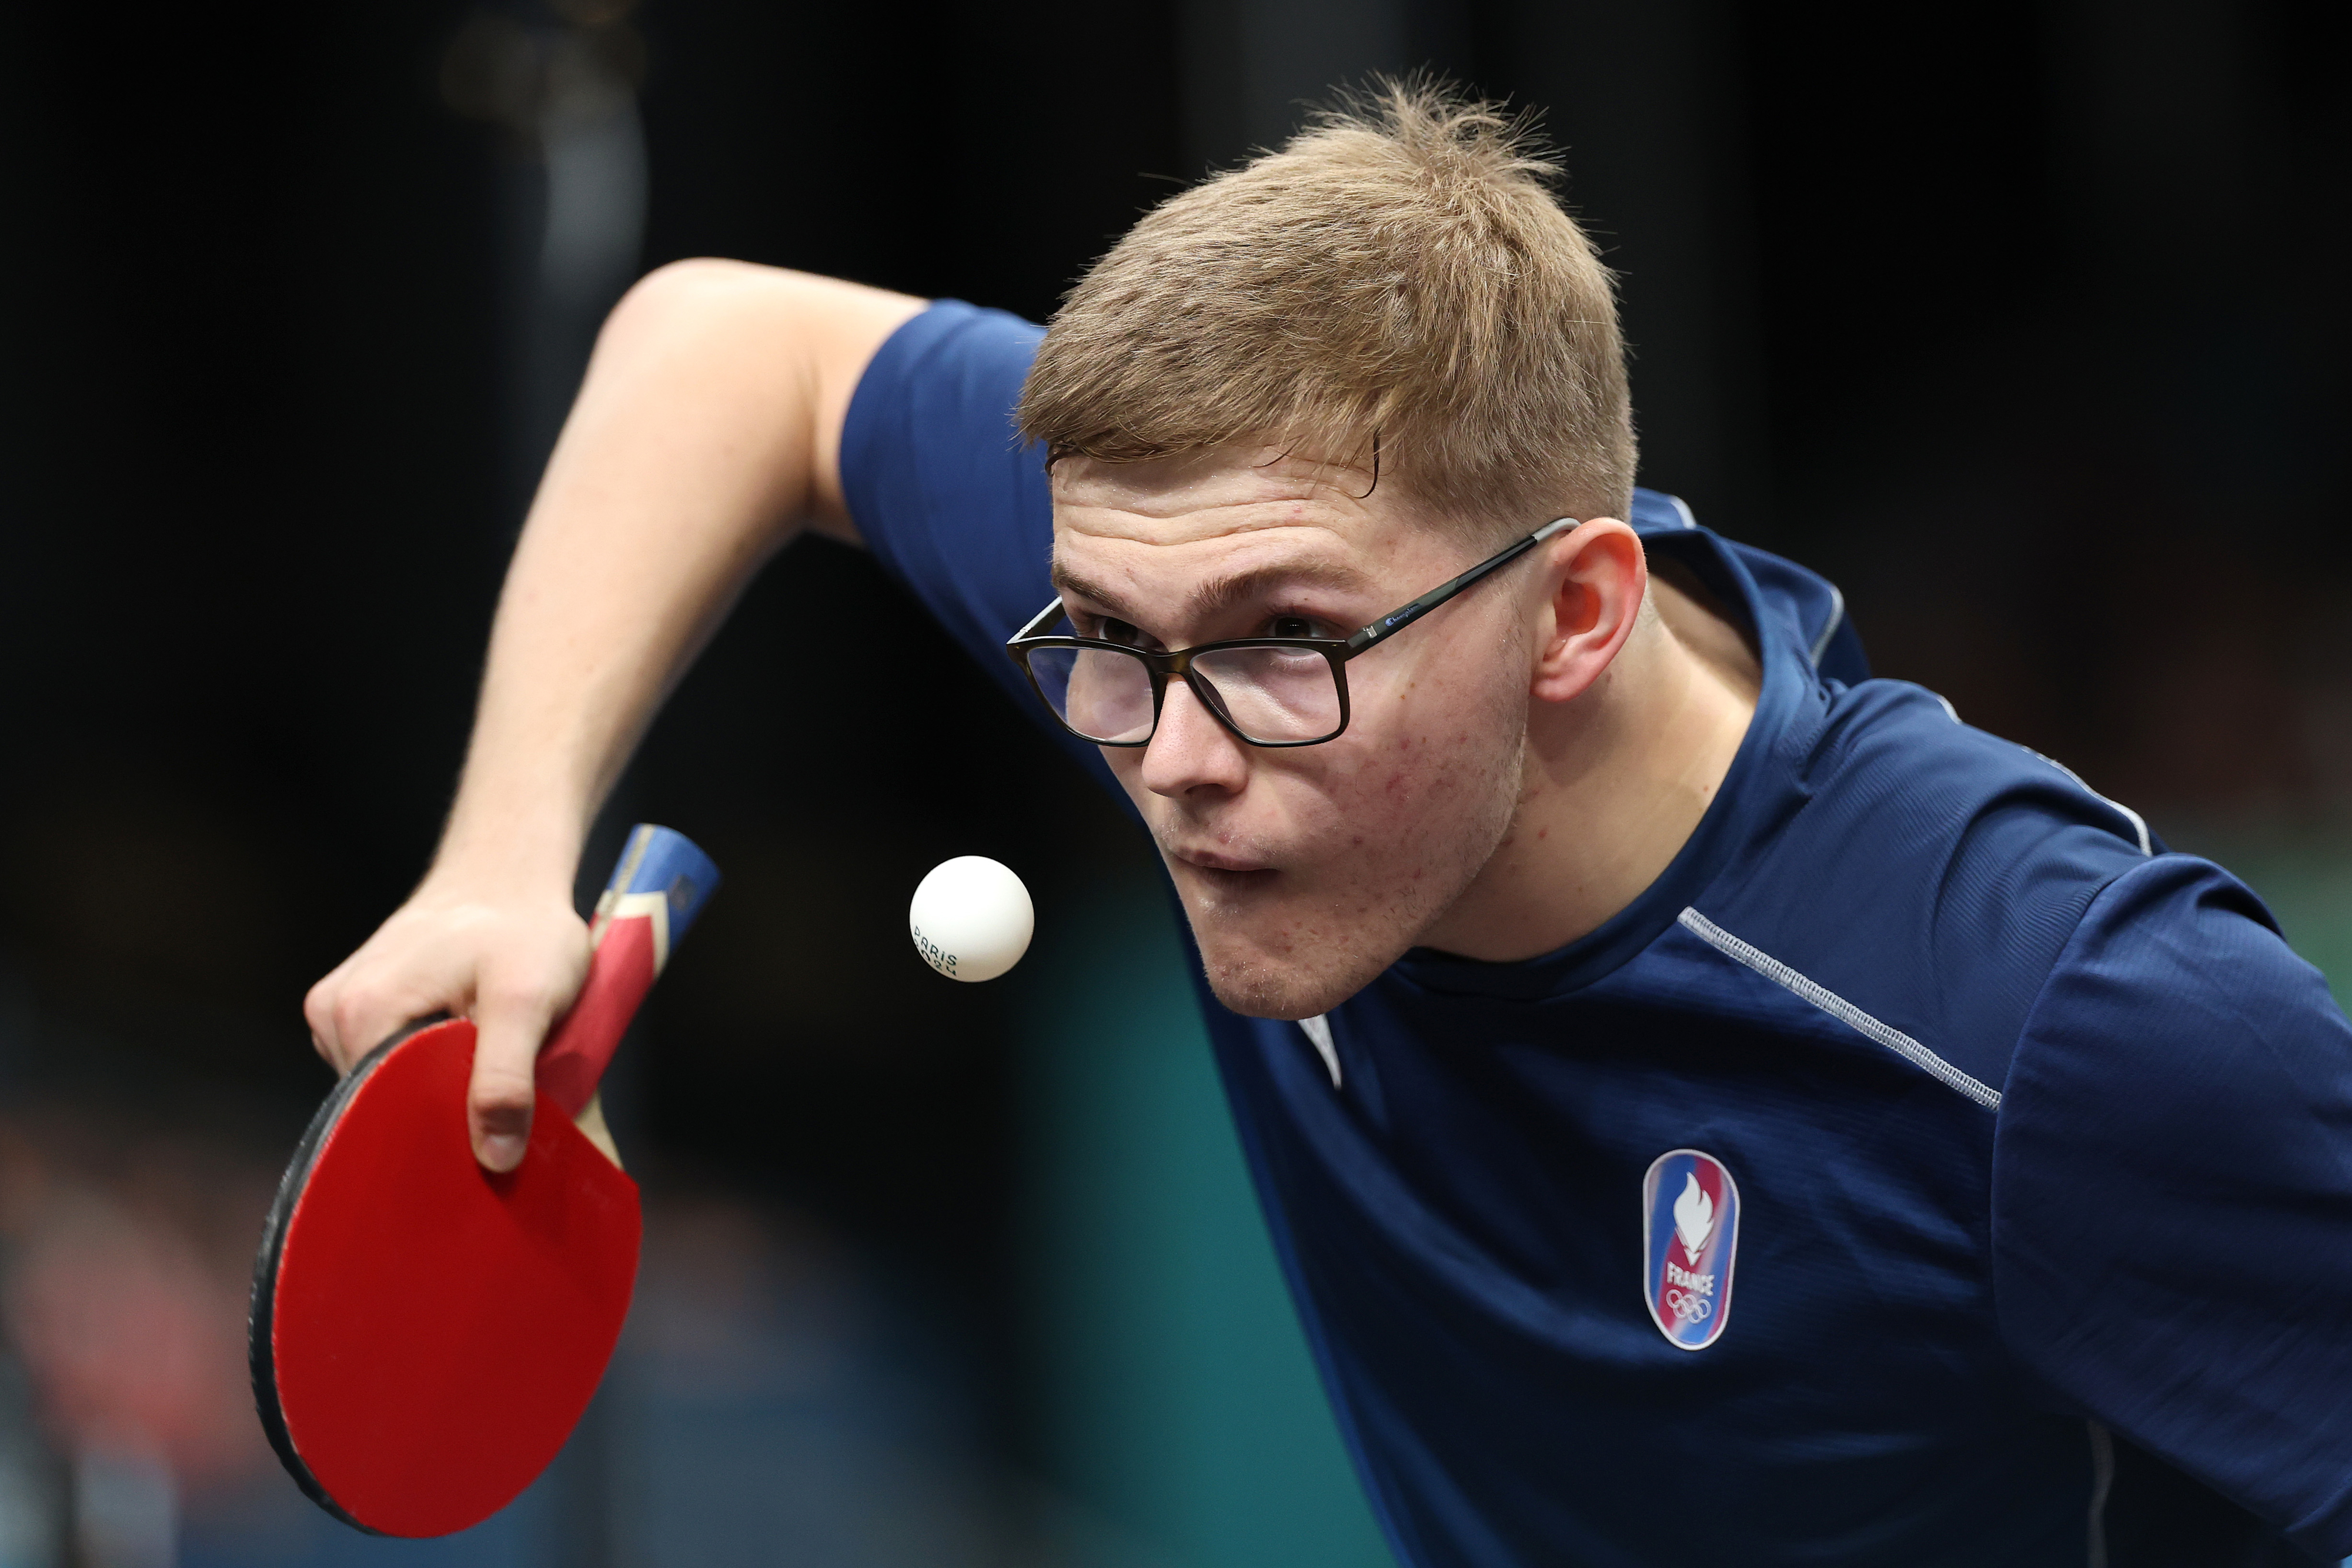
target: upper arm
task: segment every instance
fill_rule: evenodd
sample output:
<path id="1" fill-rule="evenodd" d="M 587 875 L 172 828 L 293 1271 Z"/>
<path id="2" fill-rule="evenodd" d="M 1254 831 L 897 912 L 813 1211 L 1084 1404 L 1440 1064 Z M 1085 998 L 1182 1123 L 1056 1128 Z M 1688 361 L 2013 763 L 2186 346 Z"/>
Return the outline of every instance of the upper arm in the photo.
<path id="1" fill-rule="evenodd" d="M 781 493 L 773 498 L 779 513 L 850 543 L 857 538 L 843 493 L 840 463 L 842 425 L 860 379 L 878 348 L 901 325 L 926 307 L 922 299 L 838 279 L 737 261 L 698 259 L 666 265 L 640 281 L 615 309 L 599 343 L 598 356 L 660 361 L 685 373 L 719 382 L 715 390 L 767 422 L 771 428 L 746 440 L 772 439 L 773 451 L 762 466 L 774 472 Z"/>
<path id="2" fill-rule="evenodd" d="M 1006 694 L 1108 783 L 1099 752 L 1052 724 L 1003 646 L 1006 638 L 1055 594 L 1050 580 L 1052 507 L 1044 451 L 1020 435 L 1014 412 L 1044 329 L 1004 312 L 943 300 L 890 334 L 861 374 L 841 426 L 840 477 L 848 509 L 877 563 L 905 588 Z"/>
<path id="3" fill-rule="evenodd" d="M 2004 1338 L 2051 1385 L 2134 1440 L 2332 1557 L 2352 1550 L 2352 1030 L 2318 973 L 2286 948 L 2257 901 L 2217 866 L 2168 854 L 2119 877 L 2094 901 L 2028 1015 L 1999 1114 L 1993 1182 L 1993 1280 Z"/>

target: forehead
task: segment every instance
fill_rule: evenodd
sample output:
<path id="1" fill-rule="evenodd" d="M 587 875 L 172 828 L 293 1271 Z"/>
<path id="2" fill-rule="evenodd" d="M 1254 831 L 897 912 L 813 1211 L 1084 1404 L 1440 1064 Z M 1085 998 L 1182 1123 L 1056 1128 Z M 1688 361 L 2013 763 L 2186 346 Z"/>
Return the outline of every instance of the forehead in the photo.
<path id="1" fill-rule="evenodd" d="M 1442 543 L 1392 484 L 1374 486 L 1368 472 L 1297 458 L 1276 448 L 1238 444 L 1174 458 L 1116 464 L 1073 456 L 1055 463 L 1052 475 L 1056 568 L 1114 568 L 1126 571 L 1270 570 L 1294 562 L 1306 571 L 1327 577 L 1345 569 L 1372 579 L 1442 549 Z"/>

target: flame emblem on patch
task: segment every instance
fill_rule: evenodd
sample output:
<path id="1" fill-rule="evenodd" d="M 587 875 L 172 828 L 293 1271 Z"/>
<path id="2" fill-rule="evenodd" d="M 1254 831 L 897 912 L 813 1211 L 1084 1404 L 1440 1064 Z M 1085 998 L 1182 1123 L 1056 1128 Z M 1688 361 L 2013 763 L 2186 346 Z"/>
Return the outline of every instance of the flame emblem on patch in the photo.
<path id="1" fill-rule="evenodd" d="M 1684 1190 L 1674 1205 L 1672 1213 L 1675 1232 L 1683 1246 L 1688 1261 L 1696 1265 L 1714 1224 L 1714 1203 L 1700 1186 L 1695 1172 L 1685 1174 Z"/>
<path id="2" fill-rule="evenodd" d="M 1737 1185 L 1722 1161 L 1706 1152 L 1685 1148 L 1660 1155 L 1645 1174 L 1643 1189 L 1645 1305 L 1660 1332 L 1678 1349 L 1697 1352 L 1714 1343 L 1723 1333 L 1729 1317 L 1740 1206 Z"/>

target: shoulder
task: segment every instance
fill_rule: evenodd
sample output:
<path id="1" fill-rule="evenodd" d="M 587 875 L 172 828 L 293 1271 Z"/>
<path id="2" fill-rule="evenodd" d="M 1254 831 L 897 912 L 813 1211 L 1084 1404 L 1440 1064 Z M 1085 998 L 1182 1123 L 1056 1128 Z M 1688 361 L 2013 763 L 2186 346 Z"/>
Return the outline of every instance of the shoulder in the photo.
<path id="1" fill-rule="evenodd" d="M 989 481 L 1013 487 L 1002 498 L 1043 503 L 1042 457 L 1018 441 L 1013 413 L 1044 329 L 1009 313 L 945 299 L 908 319 L 875 350 L 849 402 L 842 430 L 841 464 L 845 497 L 862 530 L 870 519 L 886 532 L 908 515 L 940 503 L 945 494 Z"/>
<path id="2" fill-rule="evenodd" d="M 912 591 L 951 632 L 1002 678 L 995 646 L 1052 595 L 1047 574 L 1052 511 L 1042 452 L 1019 441 L 1013 414 L 1043 329 L 1007 313 L 950 300 L 937 303 L 904 322 L 875 352 L 851 400 L 842 431 L 840 464 L 844 496 L 858 533 L 886 570 Z"/>
<path id="3" fill-rule="evenodd" d="M 1827 682 L 1810 717 L 1784 736 L 1779 762 L 1785 792 L 1699 913 L 1997 1092 L 2028 1010 L 2077 923 L 2105 884 L 2146 861 L 2156 846 L 2135 812 L 2095 793 L 2068 770 L 2026 748 L 1964 725 L 1938 695 L 1907 683 L 1874 679 L 1849 688 Z"/>
<path id="4" fill-rule="evenodd" d="M 868 444 L 890 439 L 908 418 L 969 420 L 992 435 L 1011 434 L 1011 414 L 1045 329 L 1009 313 L 950 299 L 939 301 L 907 319 L 881 345 L 867 364 L 847 411 L 844 440 Z"/>

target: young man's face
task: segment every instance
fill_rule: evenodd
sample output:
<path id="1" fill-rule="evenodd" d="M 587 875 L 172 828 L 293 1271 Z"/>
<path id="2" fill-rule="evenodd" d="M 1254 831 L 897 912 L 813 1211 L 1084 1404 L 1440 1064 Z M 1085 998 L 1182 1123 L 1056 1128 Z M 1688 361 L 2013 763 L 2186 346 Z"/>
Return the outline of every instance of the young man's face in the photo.
<path id="1" fill-rule="evenodd" d="M 1181 681 L 1171 681 L 1150 746 L 1103 751 L 1150 828 L 1185 904 L 1214 990 L 1228 1008 L 1254 1016 L 1299 1019 L 1334 1008 L 1396 959 L 1469 885 L 1507 833 L 1518 801 L 1530 676 L 1528 584 L 1508 568 L 1345 666 L 1352 715 L 1345 734 L 1324 745 L 1276 749 L 1248 746 L 1212 716 Z M 1486 552 L 1419 517 L 1392 484 L 1359 497 L 1363 479 L 1255 450 L 1223 449 L 1200 457 L 1116 465 L 1072 456 L 1055 465 L 1055 579 L 1078 632 L 1170 650 L 1247 636 L 1344 636 L 1474 564 Z"/>

